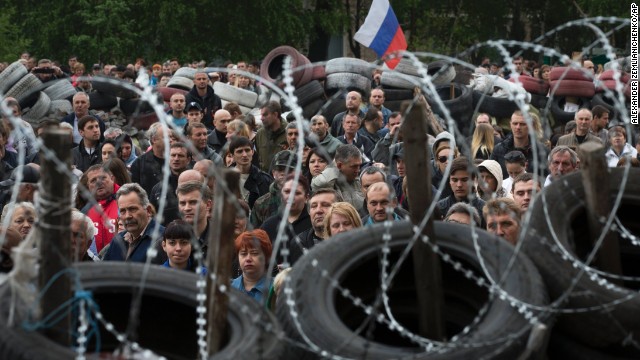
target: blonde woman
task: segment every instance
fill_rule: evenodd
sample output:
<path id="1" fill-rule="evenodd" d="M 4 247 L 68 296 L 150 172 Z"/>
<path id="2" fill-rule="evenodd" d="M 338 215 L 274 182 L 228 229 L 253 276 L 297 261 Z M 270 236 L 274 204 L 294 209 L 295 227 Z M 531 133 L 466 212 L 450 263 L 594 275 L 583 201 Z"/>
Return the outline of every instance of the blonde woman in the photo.
<path id="1" fill-rule="evenodd" d="M 473 135 L 471 145 L 471 154 L 474 159 L 482 159 L 484 160 L 488 159 L 492 152 L 494 147 L 494 131 L 492 126 L 484 123 L 480 123 L 476 128 Z"/>
<path id="2" fill-rule="evenodd" d="M 228 123 L 226 137 L 229 141 L 233 136 L 242 136 L 248 138 L 252 141 L 253 134 L 249 128 L 249 126 L 241 120 L 236 119 Z"/>
<path id="3" fill-rule="evenodd" d="M 345 232 L 357 228 L 362 227 L 362 221 L 357 211 L 350 203 L 344 202 L 337 202 L 330 207 L 324 219 L 324 229 L 326 238 L 330 237 L 339 233 Z"/>

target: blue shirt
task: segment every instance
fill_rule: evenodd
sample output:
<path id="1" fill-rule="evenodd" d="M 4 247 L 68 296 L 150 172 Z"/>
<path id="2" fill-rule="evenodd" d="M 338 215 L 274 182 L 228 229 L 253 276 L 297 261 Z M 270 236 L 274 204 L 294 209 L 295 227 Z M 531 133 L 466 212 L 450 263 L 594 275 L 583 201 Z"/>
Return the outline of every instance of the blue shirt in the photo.
<path id="1" fill-rule="evenodd" d="M 263 297 L 268 293 L 270 286 L 266 286 L 265 283 L 266 275 L 261 278 L 253 288 L 247 291 L 244 287 L 243 279 L 243 274 L 233 280 L 230 286 L 239 290 L 253 298 L 257 301 L 261 303 L 263 301 Z"/>

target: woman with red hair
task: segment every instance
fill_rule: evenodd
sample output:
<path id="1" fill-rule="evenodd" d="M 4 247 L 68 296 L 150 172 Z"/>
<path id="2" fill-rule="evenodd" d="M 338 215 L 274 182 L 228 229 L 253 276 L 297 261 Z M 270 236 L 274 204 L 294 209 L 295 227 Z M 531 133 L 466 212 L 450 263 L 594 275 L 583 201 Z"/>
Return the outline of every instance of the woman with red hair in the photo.
<path id="1" fill-rule="evenodd" d="M 231 282 L 231 287 L 238 289 L 260 302 L 266 297 L 271 285 L 265 283 L 268 263 L 272 253 L 272 244 L 267 234 L 264 230 L 258 229 L 259 230 L 246 231 L 239 235 L 235 240 L 235 247 L 242 274 Z"/>

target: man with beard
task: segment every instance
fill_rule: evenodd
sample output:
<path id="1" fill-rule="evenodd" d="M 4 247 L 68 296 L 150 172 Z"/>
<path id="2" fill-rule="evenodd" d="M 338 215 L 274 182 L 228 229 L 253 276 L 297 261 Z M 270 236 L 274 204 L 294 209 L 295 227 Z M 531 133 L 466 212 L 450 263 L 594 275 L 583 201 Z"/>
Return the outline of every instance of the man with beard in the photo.
<path id="1" fill-rule="evenodd" d="M 343 144 L 339 140 L 329 133 L 329 125 L 325 117 L 321 115 L 316 115 L 311 118 L 311 131 L 317 135 L 319 144 L 328 154 L 331 159 L 335 156 L 336 149 Z"/>
<path id="2" fill-rule="evenodd" d="M 212 148 L 208 146 L 207 141 L 207 130 L 204 124 L 200 123 L 192 123 L 187 126 L 186 134 L 187 138 L 191 141 L 193 145 L 198 152 L 194 154 L 194 160 L 208 159 L 212 160 L 216 164 L 222 164 L 222 160 L 221 156 L 216 153 Z"/>

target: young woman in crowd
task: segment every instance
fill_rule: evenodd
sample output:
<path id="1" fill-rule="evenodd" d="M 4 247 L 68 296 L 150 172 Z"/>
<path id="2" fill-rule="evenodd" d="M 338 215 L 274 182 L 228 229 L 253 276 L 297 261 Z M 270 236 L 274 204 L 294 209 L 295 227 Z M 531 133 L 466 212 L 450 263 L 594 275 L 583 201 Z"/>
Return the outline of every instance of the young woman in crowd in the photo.
<path id="1" fill-rule="evenodd" d="M 362 227 L 362 221 L 356 209 L 350 204 L 346 202 L 338 202 L 333 204 L 326 214 L 324 219 L 325 237 L 327 238 L 335 235 L 344 232 L 357 228 Z"/>

